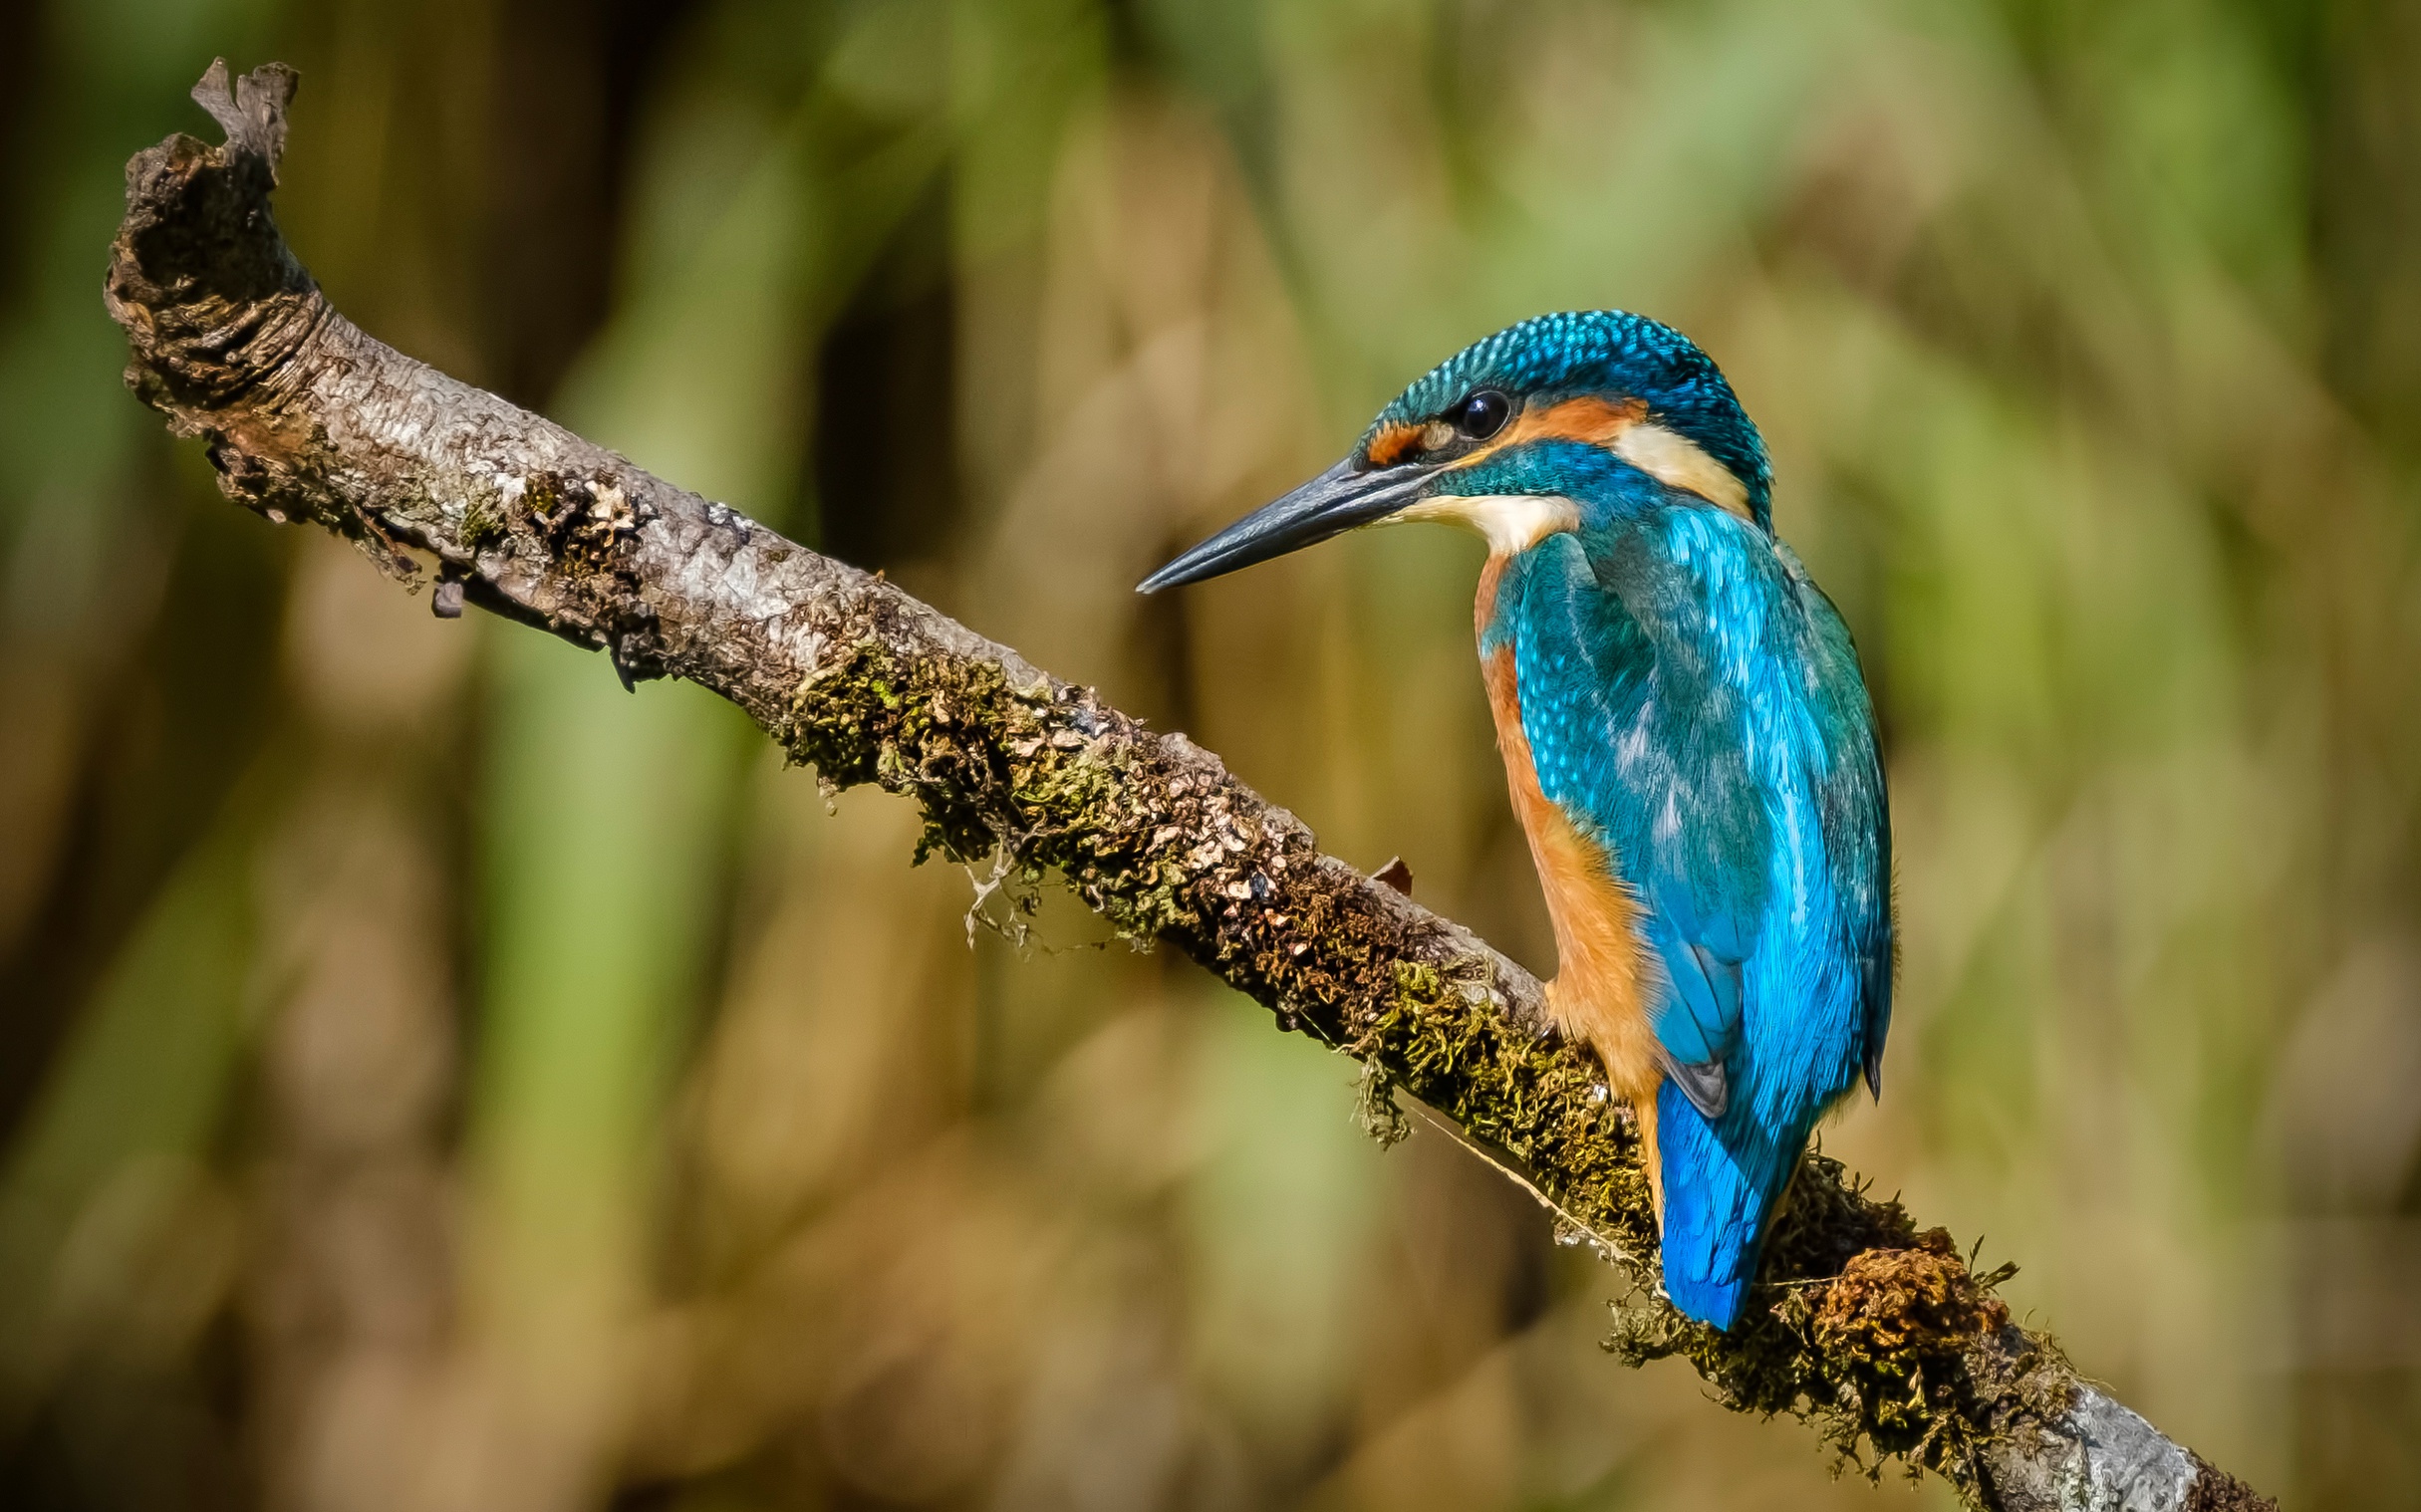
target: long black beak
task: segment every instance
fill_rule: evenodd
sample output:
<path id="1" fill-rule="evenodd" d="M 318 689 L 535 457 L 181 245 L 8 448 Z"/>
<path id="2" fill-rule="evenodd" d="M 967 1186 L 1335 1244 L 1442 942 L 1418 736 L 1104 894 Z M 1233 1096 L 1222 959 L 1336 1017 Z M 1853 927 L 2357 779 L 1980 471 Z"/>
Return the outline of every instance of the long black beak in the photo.
<path id="1" fill-rule="evenodd" d="M 1350 457 L 1315 478 L 1234 523 L 1176 558 L 1138 586 L 1141 594 L 1204 581 L 1287 554 L 1380 519 L 1415 501 L 1433 471 L 1426 467 L 1399 467 L 1357 472 Z"/>

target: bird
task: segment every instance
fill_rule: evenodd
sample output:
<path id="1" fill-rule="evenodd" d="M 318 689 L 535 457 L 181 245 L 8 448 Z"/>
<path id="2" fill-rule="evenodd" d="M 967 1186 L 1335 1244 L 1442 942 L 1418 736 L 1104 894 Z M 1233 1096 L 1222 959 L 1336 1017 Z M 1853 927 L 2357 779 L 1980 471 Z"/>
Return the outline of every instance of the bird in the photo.
<path id="1" fill-rule="evenodd" d="M 1864 1084 L 1878 1101 L 1896 966 L 1888 798 L 1874 711 L 1846 623 L 1771 525 L 1772 468 L 1761 436 L 1714 360 L 1675 328 L 1626 311 L 1538 315 L 1475 343 L 1403 389 L 1335 466 L 1176 557 L 1139 586 L 1146 594 L 1212 579 L 1366 526 L 1432 521 L 1476 531 L 1487 545 L 1474 612 L 1481 674 L 1512 801 L 1541 884 L 1558 956 L 1545 999 L 1558 1033 L 1591 1046 L 1638 1126 L 1659 1227 L 1662 1293 L 1687 1318 L 1730 1332 L 1742 1318 L 1771 1226 L 1816 1125 Z"/>

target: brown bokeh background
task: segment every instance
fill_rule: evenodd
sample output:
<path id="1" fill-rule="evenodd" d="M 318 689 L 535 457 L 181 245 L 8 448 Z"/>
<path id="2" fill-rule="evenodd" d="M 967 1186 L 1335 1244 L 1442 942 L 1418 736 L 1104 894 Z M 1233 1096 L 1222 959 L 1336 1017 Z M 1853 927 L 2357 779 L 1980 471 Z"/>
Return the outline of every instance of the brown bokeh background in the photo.
<path id="1" fill-rule="evenodd" d="M 0 1503 L 42 1509 L 1493 1509 L 1948 1505 L 1945 1491 L 1838 1478 L 1802 1429 L 1723 1413 L 1679 1363 L 1627 1374 L 1595 1349 L 1619 1281 L 1434 1133 L 1383 1153 L 1356 1129 L 1353 1069 L 1165 953 L 1138 953 L 1048 888 L 1029 916 L 979 869 L 909 864 L 917 822 L 878 794 L 827 795 L 693 688 L 621 690 L 600 660 L 481 617 L 441 624 L 340 546 L 218 503 L 203 462 L 123 392 L 99 281 L 128 155 L 200 118 L 182 94 L 214 54 L 303 70 L 280 219 L 342 309 L 375 334 L 911 589 L 1160 725 L 1189 731 L 1363 867 L 1405 856 L 1423 896 L 1545 971 L 1552 952 L 1492 752 L 1466 618 L 1478 547 L 1438 532 L 1379 532 L 1176 597 L 1128 591 L 1169 552 L 1329 461 L 1396 387 L 1469 340 L 1540 309 L 1621 305 L 1681 324 L 1724 363 L 1776 453 L 1779 524 L 1846 612 L 1884 714 L 1894 790 L 1906 965 L 1883 1102 L 1829 1128 L 1825 1146 L 2020 1272 L 2006 1295 L 2162 1426 L 2301 1509 L 2421 1505 L 2421 14 L 2402 0 L 53 0 L 0 15 L 19 79 L 0 118 Z"/>

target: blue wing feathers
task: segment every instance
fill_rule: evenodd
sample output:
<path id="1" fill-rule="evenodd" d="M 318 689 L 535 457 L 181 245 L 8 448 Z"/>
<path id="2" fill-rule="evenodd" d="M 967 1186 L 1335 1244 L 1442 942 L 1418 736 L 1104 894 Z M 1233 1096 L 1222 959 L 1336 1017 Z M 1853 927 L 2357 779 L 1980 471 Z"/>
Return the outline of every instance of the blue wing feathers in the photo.
<path id="1" fill-rule="evenodd" d="M 1730 1053 L 1741 1024 L 1741 961 L 1716 953 L 1660 909 L 1650 914 L 1646 927 L 1647 941 L 1655 952 L 1669 988 L 1654 1009 L 1653 1022 L 1660 1044 L 1675 1060 L 1691 1065 L 1722 1061 Z"/>
<path id="2" fill-rule="evenodd" d="M 1658 1096 L 1658 1120 L 1664 1170 L 1663 1271 L 1667 1295 L 1685 1314 L 1728 1330 L 1738 1319 L 1752 1281 L 1760 1227 L 1770 1205 L 1762 1196 L 1770 1181 L 1767 1171 L 1748 1169 L 1716 1134 L 1715 1128 L 1670 1080 Z"/>
<path id="3" fill-rule="evenodd" d="M 1736 1319 L 1753 1275 L 1764 1228 L 1817 1118 L 1862 1075 L 1876 1083 L 1892 988 L 1888 829 L 1872 717 L 1846 629 L 1785 548 L 1746 524 L 1707 508 L 1590 509 L 1581 532 L 1550 537 L 1507 566 L 1486 640 L 1512 643 L 1524 727 L 1542 793 L 1581 829 L 1605 842 L 1623 881 L 1646 905 L 1642 940 L 1664 972 L 1651 1027 L 1674 1069 L 1659 1097 L 1667 1290 L 1686 1313 L 1726 1327 Z"/>
<path id="4" fill-rule="evenodd" d="M 1786 548 L 1779 548 L 1781 559 L 1794 576 L 1807 605 L 1815 655 L 1811 663 L 1829 723 L 1842 731 L 1835 778 L 1821 787 L 1826 834 L 1836 838 L 1832 858 L 1859 972 L 1862 1070 L 1871 1092 L 1879 1098 L 1882 1054 L 1889 1027 L 1896 971 L 1891 841 L 1885 783 L 1870 703 L 1850 635 L 1830 600 L 1815 587 Z"/>

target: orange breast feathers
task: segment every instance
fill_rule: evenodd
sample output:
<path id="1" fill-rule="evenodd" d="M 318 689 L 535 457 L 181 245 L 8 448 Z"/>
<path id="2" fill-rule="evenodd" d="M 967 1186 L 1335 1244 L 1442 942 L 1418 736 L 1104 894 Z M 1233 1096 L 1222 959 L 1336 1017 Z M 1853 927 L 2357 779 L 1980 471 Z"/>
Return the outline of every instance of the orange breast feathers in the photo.
<path id="1" fill-rule="evenodd" d="M 1558 972 L 1547 986 L 1547 1002 L 1563 1034 L 1592 1044 L 1605 1066 L 1610 1092 L 1632 1106 L 1646 1137 L 1650 1178 L 1658 1172 L 1655 1147 L 1655 1097 L 1663 1075 L 1649 1014 L 1654 989 L 1638 930 L 1640 904 L 1619 880 L 1605 846 L 1579 831 L 1539 789 L 1520 712 L 1512 649 L 1500 646 L 1484 657 L 1484 677 L 1513 807 L 1527 838 L 1557 943 Z M 1491 610 L 1500 562 L 1491 561 L 1481 583 L 1479 617 L 1483 627 Z"/>

